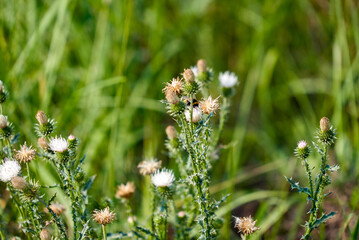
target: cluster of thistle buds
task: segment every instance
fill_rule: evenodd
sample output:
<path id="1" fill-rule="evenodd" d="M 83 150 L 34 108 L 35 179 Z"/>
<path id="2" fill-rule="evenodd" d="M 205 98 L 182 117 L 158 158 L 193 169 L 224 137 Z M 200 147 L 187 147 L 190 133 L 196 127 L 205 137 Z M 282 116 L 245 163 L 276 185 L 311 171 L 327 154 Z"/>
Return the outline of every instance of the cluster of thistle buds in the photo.
<path id="1" fill-rule="evenodd" d="M 293 189 L 297 189 L 299 193 L 305 193 L 308 197 L 308 201 L 312 202 L 311 210 L 309 211 L 310 215 L 309 220 L 305 223 L 306 231 L 302 238 L 303 239 L 311 239 L 310 233 L 320 225 L 318 224 L 324 223 L 328 219 L 335 215 L 335 211 L 328 214 L 324 213 L 321 217 L 317 217 L 321 202 L 328 194 L 324 194 L 324 188 L 331 183 L 331 179 L 329 175 L 329 171 L 337 171 L 338 166 L 330 166 L 328 163 L 328 152 L 329 146 L 335 142 L 336 136 L 336 132 L 327 117 L 323 117 L 320 121 L 320 128 L 316 132 L 317 144 L 313 142 L 315 148 L 321 156 L 321 163 L 319 172 L 313 183 L 312 177 L 312 170 L 308 162 L 308 157 L 310 156 L 311 150 L 306 141 L 304 140 L 299 141 L 295 150 L 295 155 L 302 160 L 307 174 L 308 182 L 308 188 L 301 187 L 298 183 L 293 182 L 291 178 L 287 178 Z"/>

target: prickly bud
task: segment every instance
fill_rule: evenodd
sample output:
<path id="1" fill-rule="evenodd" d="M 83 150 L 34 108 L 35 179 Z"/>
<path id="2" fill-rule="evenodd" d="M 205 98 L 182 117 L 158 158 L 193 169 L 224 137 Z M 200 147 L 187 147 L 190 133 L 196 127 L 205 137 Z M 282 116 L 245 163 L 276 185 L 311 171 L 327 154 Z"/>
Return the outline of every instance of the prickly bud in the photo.
<path id="1" fill-rule="evenodd" d="M 184 78 L 187 83 L 191 83 L 194 82 L 195 78 L 193 71 L 190 69 L 185 69 L 183 73 L 182 74 Z"/>
<path id="2" fill-rule="evenodd" d="M 310 149 L 306 141 L 302 140 L 298 143 L 296 150 L 295 148 L 295 154 L 298 158 L 303 159 L 309 158 L 308 157 L 310 153 Z"/>
<path id="3" fill-rule="evenodd" d="M 40 110 L 39 110 L 36 115 L 35 117 L 39 123 L 40 125 L 44 125 L 48 123 L 48 120 L 44 112 Z"/>
<path id="4" fill-rule="evenodd" d="M 320 124 L 320 128 L 322 132 L 326 132 L 330 130 L 330 122 L 328 118 L 327 117 L 323 117 L 322 119 L 321 117 Z"/>

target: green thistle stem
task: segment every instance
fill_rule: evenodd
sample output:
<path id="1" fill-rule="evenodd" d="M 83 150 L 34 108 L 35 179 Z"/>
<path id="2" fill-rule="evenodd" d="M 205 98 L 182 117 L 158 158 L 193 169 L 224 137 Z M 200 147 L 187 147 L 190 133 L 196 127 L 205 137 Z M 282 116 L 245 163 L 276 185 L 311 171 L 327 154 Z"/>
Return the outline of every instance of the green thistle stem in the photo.
<path id="1" fill-rule="evenodd" d="M 102 225 L 103 239 L 103 240 L 107 240 L 106 226 L 104 225 Z"/>
<path id="2" fill-rule="evenodd" d="M 313 197 L 313 189 L 312 176 L 308 161 L 307 159 L 304 159 L 304 162 L 308 178 L 309 185 L 312 197 Z"/>

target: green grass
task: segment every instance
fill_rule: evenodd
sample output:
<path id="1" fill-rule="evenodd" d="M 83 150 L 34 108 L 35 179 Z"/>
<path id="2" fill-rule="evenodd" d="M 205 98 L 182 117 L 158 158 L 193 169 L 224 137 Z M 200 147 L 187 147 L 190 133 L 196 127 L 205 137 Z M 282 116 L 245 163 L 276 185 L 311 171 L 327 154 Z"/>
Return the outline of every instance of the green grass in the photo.
<path id="1" fill-rule="evenodd" d="M 58 133 L 65 135 L 72 133 L 81 139 L 81 152 L 87 156 L 85 167 L 89 175 L 98 176 L 89 194 L 99 204 L 114 195 L 116 185 L 129 180 L 135 181 L 138 191 L 135 198 L 138 218 L 145 222 L 146 207 L 140 204 L 146 201 L 148 184 L 144 184 L 135 167 L 144 157 L 157 157 L 169 166 L 164 145 L 165 127 L 173 122 L 161 104 L 163 83 L 178 75 L 187 67 L 194 65 L 199 58 L 204 58 L 216 72 L 230 70 L 237 73 L 241 82 L 237 90 L 221 142 L 225 146 L 213 170 L 213 187 L 218 196 L 232 191 L 231 201 L 220 211 L 228 220 L 232 209 L 254 201 L 259 204 L 252 213 L 262 230 L 252 239 L 258 239 L 262 233 L 266 239 L 276 239 L 278 235 L 295 240 L 299 222 L 303 224 L 303 206 L 296 207 L 299 199 L 291 193 L 283 176 L 292 176 L 297 179 L 305 176 L 300 164 L 293 157 L 293 150 L 298 140 L 312 136 L 312 129 L 317 127 L 321 116 L 329 117 L 338 130 L 338 139 L 331 160 L 342 166 L 339 174 L 334 177 L 334 194 L 330 199 L 331 205 L 327 208 L 339 210 L 340 226 L 332 239 L 351 236 L 355 240 L 358 235 L 358 191 L 351 193 L 356 187 L 359 174 L 359 53 L 359 35 L 358 2 L 353 0 L 312 1 L 272 0 L 213 1 L 209 0 L 193 1 L 113 1 L 110 5 L 97 0 L 42 0 L 14 1 L 0 0 L 0 75 L 11 94 L 5 110 L 18 131 L 22 132 L 21 141 L 35 142 L 34 128 L 36 110 L 41 109 L 58 121 Z M 34 161 L 31 165 L 41 182 L 55 182 L 48 164 Z M 222 235 L 224 239 L 235 236 L 230 229 L 230 224 L 226 223 Z M 292 231 L 282 227 L 289 219 L 295 223 Z M 116 230 L 127 223 L 119 221 L 109 229 Z M 124 211 L 118 203 L 118 215 L 125 216 Z M 220 94 L 219 89 L 212 88 L 214 95 Z"/>

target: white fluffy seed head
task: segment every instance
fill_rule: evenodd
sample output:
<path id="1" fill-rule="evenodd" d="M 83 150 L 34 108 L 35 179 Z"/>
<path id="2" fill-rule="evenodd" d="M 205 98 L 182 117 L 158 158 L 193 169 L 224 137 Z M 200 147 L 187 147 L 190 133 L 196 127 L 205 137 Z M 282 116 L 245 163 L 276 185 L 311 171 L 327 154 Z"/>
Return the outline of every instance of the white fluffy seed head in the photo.
<path id="1" fill-rule="evenodd" d="M 16 177 L 19 173 L 21 169 L 21 167 L 17 161 L 11 160 L 5 160 L 5 162 L 1 165 L 0 166 L 0 180 L 4 182 L 8 182 L 9 181 L 14 177 Z"/>
<path id="2" fill-rule="evenodd" d="M 227 71 L 223 73 L 219 73 L 219 77 L 220 85 L 225 88 L 230 88 L 234 87 L 237 83 L 238 82 L 238 78 L 234 73 Z"/>
<path id="3" fill-rule="evenodd" d="M 151 177 L 152 183 L 157 187 L 170 187 L 173 183 L 175 180 L 174 174 L 172 170 L 164 169 L 163 169 L 155 172 Z"/>
<path id="4" fill-rule="evenodd" d="M 192 118 L 192 122 L 197 123 L 195 122 L 199 122 L 201 120 L 202 112 L 200 107 L 194 107 L 193 110 Z M 189 123 L 191 120 L 191 115 L 190 110 L 186 110 L 185 113 L 186 119 Z"/>
<path id="5" fill-rule="evenodd" d="M 61 137 L 55 137 L 51 139 L 48 145 L 49 147 L 52 151 L 61 153 L 67 150 L 69 146 L 67 140 Z"/>

